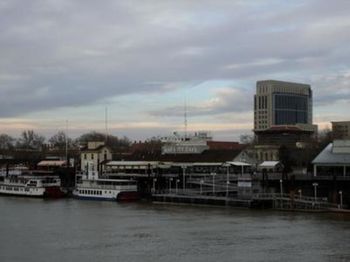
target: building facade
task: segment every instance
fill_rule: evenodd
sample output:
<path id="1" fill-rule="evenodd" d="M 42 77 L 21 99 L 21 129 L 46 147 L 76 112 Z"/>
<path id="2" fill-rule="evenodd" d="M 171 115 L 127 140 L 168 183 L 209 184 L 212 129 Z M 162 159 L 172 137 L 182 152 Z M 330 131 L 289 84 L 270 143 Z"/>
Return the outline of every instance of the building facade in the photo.
<path id="1" fill-rule="evenodd" d="M 280 161 L 279 151 L 282 146 L 286 147 L 290 150 L 302 150 L 308 147 L 312 142 L 313 135 L 317 133 L 317 126 L 313 125 L 312 108 L 312 91 L 310 85 L 297 83 L 272 80 L 266 80 L 262 81 L 258 81 L 256 85 L 256 94 L 254 97 L 254 130 L 256 143 L 254 146 L 257 162 L 270 161 Z M 295 162 L 302 163 L 297 158 Z"/>
<path id="2" fill-rule="evenodd" d="M 335 121 L 333 122 L 332 123 L 332 127 L 333 137 L 336 139 L 350 139 L 350 121 Z"/>
<path id="3" fill-rule="evenodd" d="M 297 125 L 304 130 L 312 130 L 315 128 L 312 124 L 312 91 L 310 85 L 297 83 L 272 80 L 265 80 L 263 81 L 258 81 L 256 85 L 256 94 L 254 97 L 254 131 L 261 131 L 269 129 L 273 126 L 290 125 Z"/>
<path id="4" fill-rule="evenodd" d="M 112 160 L 112 153 L 111 149 L 107 146 L 106 146 L 104 142 L 88 142 L 87 147 L 82 149 L 81 152 L 81 171 L 90 171 L 97 175 L 100 170 L 101 166 L 104 167 L 100 164 L 105 161 Z"/>
<path id="5" fill-rule="evenodd" d="M 179 132 L 174 132 L 172 136 L 162 137 L 161 140 L 162 144 L 161 151 L 163 155 L 166 154 L 200 154 L 205 150 L 209 149 L 207 142 L 212 140 L 212 137 L 210 133 L 206 131 L 199 131 L 192 134 L 188 134 L 190 135 L 184 134 L 184 135 L 177 133 Z"/>

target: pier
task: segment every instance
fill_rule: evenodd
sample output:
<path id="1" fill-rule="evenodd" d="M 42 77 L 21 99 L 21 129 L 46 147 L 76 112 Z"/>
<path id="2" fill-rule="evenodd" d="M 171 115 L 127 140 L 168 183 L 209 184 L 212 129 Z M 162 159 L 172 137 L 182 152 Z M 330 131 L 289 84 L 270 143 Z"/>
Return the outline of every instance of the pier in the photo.
<path id="1" fill-rule="evenodd" d="M 252 208 L 257 208 L 293 211 L 320 212 L 340 212 L 348 207 L 343 204 L 343 200 L 331 193 L 348 187 L 350 182 L 350 177 L 341 177 L 325 176 L 317 177 L 310 175 L 290 174 L 283 179 L 281 174 L 274 173 L 264 177 L 260 174 L 242 174 L 238 175 L 232 174 L 218 174 L 216 175 L 210 174 L 200 177 L 189 174 L 184 180 L 169 178 L 164 178 L 170 181 L 160 184 L 158 179 L 152 179 L 152 201 L 158 202 L 209 205 Z M 181 184 L 183 180 L 186 184 Z"/>

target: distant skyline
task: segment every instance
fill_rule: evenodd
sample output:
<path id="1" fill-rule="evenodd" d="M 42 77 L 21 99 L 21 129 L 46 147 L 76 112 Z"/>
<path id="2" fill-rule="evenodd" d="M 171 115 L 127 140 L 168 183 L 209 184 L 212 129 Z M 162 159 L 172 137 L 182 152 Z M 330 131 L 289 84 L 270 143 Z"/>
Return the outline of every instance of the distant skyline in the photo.
<path id="1" fill-rule="evenodd" d="M 330 125 L 330 121 L 349 120 L 350 94 L 350 0 L 321 0 L 285 1 L 281 0 L 251 1 L 208 1 L 167 0 L 149 1 L 107 1 L 60 0 L 38 1 L 2 0 L 0 6 L 0 132 L 17 136 L 24 130 L 31 129 L 48 137 L 60 130 L 65 130 L 68 119 L 68 136 L 75 137 L 90 130 L 105 132 L 105 108 L 108 107 L 108 119 L 109 133 L 118 136 L 126 136 L 133 140 L 142 140 L 150 137 L 184 130 L 184 105 L 186 100 L 189 131 L 210 130 L 216 140 L 239 140 L 239 135 L 252 133 L 253 125 L 253 97 L 258 80 L 272 79 L 310 84 L 313 91 L 313 120 L 321 129 Z"/>

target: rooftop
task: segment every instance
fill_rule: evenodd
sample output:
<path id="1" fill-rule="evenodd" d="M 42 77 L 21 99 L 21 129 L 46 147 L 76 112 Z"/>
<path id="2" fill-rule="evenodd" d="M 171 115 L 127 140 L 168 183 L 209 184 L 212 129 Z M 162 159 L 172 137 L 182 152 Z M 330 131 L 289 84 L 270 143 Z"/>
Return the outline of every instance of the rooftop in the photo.
<path id="1" fill-rule="evenodd" d="M 350 152 L 346 153 L 335 153 L 333 149 L 333 143 L 331 143 L 326 147 L 325 147 L 321 153 L 311 162 L 314 164 L 350 164 Z"/>

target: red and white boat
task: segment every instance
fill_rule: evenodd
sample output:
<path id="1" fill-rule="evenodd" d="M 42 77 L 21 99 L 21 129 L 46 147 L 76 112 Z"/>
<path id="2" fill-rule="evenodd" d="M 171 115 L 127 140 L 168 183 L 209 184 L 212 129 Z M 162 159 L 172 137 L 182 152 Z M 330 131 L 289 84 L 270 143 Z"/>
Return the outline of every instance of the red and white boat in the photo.
<path id="1" fill-rule="evenodd" d="M 0 177 L 0 194 L 5 195 L 26 196 L 30 197 L 57 198 L 63 197 L 65 195 L 61 189 L 61 182 L 59 177 L 54 175 L 46 175 L 40 174 L 36 175 L 22 171 L 28 171 L 26 170 L 11 170 L 4 173 L 3 171 Z"/>

